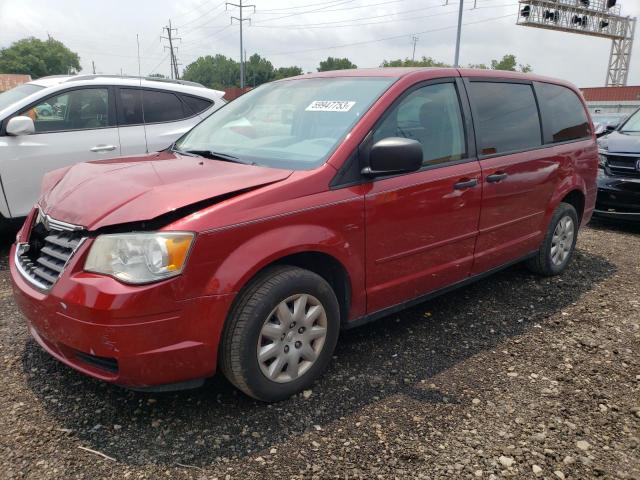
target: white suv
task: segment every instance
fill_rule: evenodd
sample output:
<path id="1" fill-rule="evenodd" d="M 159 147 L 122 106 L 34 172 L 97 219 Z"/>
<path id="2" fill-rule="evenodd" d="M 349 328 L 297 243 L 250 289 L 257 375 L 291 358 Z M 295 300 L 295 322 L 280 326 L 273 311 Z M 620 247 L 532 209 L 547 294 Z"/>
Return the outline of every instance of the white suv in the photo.
<path id="1" fill-rule="evenodd" d="M 82 161 L 140 154 L 165 149 L 202 119 L 223 105 L 223 92 L 206 88 L 196 83 L 98 75 L 78 75 L 45 77 L 19 86 L 0 95 L 0 213 L 5 219 L 23 217 L 30 211 L 38 196 L 43 173 Z"/>

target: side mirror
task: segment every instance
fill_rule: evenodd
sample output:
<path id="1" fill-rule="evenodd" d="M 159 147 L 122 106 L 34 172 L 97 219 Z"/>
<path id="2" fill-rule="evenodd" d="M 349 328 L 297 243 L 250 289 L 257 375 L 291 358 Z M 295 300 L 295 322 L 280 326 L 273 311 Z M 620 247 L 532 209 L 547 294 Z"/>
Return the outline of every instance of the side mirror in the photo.
<path id="1" fill-rule="evenodd" d="M 362 170 L 362 174 L 368 176 L 380 176 L 403 173 L 407 173 L 419 170 L 422 166 L 423 158 L 423 154 L 422 145 L 416 140 L 399 137 L 390 137 L 377 141 L 371 148 L 369 154 L 369 165 Z"/>
<path id="2" fill-rule="evenodd" d="M 24 116 L 15 116 L 8 121 L 6 129 L 6 133 L 12 136 L 16 136 L 29 135 L 35 133 L 35 126 L 33 121 L 30 117 Z"/>
<path id="3" fill-rule="evenodd" d="M 615 124 L 611 125 L 607 125 L 606 127 L 606 131 L 609 132 L 615 131 L 618 128 L 619 124 Z"/>

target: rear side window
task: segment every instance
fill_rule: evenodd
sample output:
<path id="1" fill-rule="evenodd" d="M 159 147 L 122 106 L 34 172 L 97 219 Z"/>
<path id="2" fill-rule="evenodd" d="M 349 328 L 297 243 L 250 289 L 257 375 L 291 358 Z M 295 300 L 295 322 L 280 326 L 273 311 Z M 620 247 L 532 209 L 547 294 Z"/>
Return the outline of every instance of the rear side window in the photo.
<path id="1" fill-rule="evenodd" d="M 120 89 L 118 99 L 119 108 L 118 109 L 118 121 L 119 125 L 137 125 L 143 123 L 142 111 L 141 107 L 142 91 L 137 89 Z"/>
<path id="2" fill-rule="evenodd" d="M 190 115 L 198 114 L 209 108 L 213 103 L 212 101 L 204 99 L 198 97 L 194 97 L 186 95 L 182 95 L 181 97 L 184 102 L 185 103 Z"/>
<path id="3" fill-rule="evenodd" d="M 182 102 L 178 96 L 172 93 L 159 91 L 121 88 L 119 91 L 119 104 L 118 119 L 120 125 L 138 125 L 144 123 L 156 123 L 174 121 L 189 117 L 193 115 L 190 109 L 184 107 Z"/>
<path id="4" fill-rule="evenodd" d="M 182 103 L 178 97 L 173 93 L 145 90 L 143 93 L 143 99 L 145 123 L 151 123 L 173 121 L 184 118 L 191 114 L 185 114 Z"/>
<path id="5" fill-rule="evenodd" d="M 483 155 L 491 155 L 531 149 L 542 145 L 542 141 L 539 116 L 532 85 L 500 82 L 470 82 L 469 94 L 473 109 L 475 122 L 475 126 L 479 151 Z"/>
<path id="6" fill-rule="evenodd" d="M 545 136 L 546 142 L 557 143 L 586 138 L 591 135 L 588 117 L 582 103 L 577 95 L 569 89 L 562 86 L 544 83 L 537 83 L 536 88 L 544 121 Z"/>

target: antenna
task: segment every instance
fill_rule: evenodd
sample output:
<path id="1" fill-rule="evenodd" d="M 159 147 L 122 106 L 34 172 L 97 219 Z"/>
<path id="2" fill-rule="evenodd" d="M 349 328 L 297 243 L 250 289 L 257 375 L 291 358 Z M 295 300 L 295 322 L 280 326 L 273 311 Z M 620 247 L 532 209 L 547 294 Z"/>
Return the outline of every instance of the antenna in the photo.
<path id="1" fill-rule="evenodd" d="M 145 116 L 144 109 L 144 104 L 142 94 L 143 94 L 142 85 L 141 67 L 140 58 L 140 51 L 139 36 L 140 35 L 136 34 L 137 48 L 138 70 L 139 83 L 140 87 L 139 92 L 140 101 L 142 116 L 143 129 L 145 141 L 145 153 L 149 153 L 148 142 L 147 137 Z"/>

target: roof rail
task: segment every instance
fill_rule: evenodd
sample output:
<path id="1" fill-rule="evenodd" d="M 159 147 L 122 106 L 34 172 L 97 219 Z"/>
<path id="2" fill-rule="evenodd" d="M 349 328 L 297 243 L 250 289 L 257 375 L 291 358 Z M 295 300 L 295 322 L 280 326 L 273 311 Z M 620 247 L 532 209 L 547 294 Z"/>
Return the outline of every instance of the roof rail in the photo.
<path id="1" fill-rule="evenodd" d="M 60 78 L 66 78 L 71 76 L 69 75 L 62 74 L 58 74 L 56 75 L 51 75 L 40 77 L 37 78 L 37 80 L 47 79 Z"/>
<path id="2" fill-rule="evenodd" d="M 100 78 L 116 78 L 162 82 L 167 83 L 206 88 L 205 86 L 199 83 L 185 80 L 171 79 L 152 77 L 145 77 L 121 75 L 105 74 L 84 74 L 80 75 L 75 75 L 65 81 L 68 82 L 90 80 Z"/>

